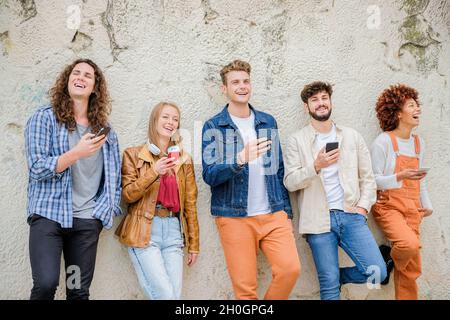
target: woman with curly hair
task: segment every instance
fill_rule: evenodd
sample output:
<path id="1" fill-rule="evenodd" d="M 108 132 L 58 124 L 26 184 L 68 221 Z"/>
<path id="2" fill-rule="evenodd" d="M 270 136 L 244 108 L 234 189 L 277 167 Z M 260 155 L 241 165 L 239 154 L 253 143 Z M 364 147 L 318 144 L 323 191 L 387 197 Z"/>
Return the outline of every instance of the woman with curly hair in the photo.
<path id="1" fill-rule="evenodd" d="M 387 238 L 392 244 L 392 249 L 384 254 L 387 261 L 392 257 L 394 268 L 395 296 L 397 300 L 418 300 L 418 288 L 415 280 L 421 275 L 420 239 L 419 228 L 423 217 L 431 215 L 433 210 L 423 179 L 428 173 L 423 169 L 424 141 L 417 135 L 411 133 L 419 124 L 421 110 L 417 90 L 402 84 L 397 84 L 385 89 L 378 98 L 375 109 L 380 126 L 383 131 L 375 140 L 371 148 L 372 163 L 377 185 L 377 201 L 373 208 L 373 216 Z"/>
<path id="2" fill-rule="evenodd" d="M 67 281 L 66 294 L 67 299 L 88 299 L 90 286 L 94 272 L 98 238 L 103 227 L 110 229 L 113 224 L 113 216 L 122 213 L 119 206 L 121 190 L 120 155 L 117 137 L 107 120 L 111 107 L 105 79 L 102 72 L 95 63 L 88 59 L 79 59 L 64 68 L 50 92 L 51 104 L 38 109 L 27 122 L 25 133 L 26 154 L 29 171 L 28 198 L 28 222 L 30 226 L 29 249 L 33 283 L 30 299 L 53 299 L 59 282 L 61 253 L 64 254 Z"/>

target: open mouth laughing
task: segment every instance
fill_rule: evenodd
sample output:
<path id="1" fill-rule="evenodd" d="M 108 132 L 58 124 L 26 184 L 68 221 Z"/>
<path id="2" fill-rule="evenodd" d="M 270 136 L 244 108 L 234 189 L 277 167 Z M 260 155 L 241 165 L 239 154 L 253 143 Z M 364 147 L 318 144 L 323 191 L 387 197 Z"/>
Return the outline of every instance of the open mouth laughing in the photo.
<path id="1" fill-rule="evenodd" d="M 86 88 L 86 84 L 85 86 L 84 84 L 79 82 L 75 82 L 74 85 L 74 87 L 83 89 Z"/>

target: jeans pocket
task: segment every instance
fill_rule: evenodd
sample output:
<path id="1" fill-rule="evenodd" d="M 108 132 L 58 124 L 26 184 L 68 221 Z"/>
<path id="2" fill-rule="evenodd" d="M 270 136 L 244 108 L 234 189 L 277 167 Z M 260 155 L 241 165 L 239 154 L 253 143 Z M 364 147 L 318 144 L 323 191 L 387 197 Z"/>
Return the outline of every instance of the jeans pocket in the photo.
<path id="1" fill-rule="evenodd" d="M 357 212 L 348 212 L 347 214 L 351 217 L 355 217 L 364 221 L 365 222 L 367 222 L 367 215 L 362 214 Z"/>
<path id="2" fill-rule="evenodd" d="M 180 225 L 180 221 L 179 218 L 167 218 L 171 220 L 169 220 L 169 238 L 171 239 L 180 240 L 182 243 L 182 233 Z"/>
<path id="3" fill-rule="evenodd" d="M 36 214 L 34 214 L 30 216 L 27 219 L 27 221 L 30 226 L 38 220 L 44 217 L 41 216 Z"/>
<path id="4" fill-rule="evenodd" d="M 150 251 L 152 247 L 158 248 L 157 244 L 153 243 L 155 242 L 150 241 L 148 245 L 145 247 L 129 247 L 129 253 L 136 256 L 140 256 L 144 254 L 148 253 L 149 249 Z"/>
<path id="5" fill-rule="evenodd" d="M 365 222 L 367 223 L 368 219 L 368 215 L 367 214 L 365 215 L 358 213 L 355 214 L 362 216 Z"/>
<path id="6" fill-rule="evenodd" d="M 368 218 L 367 215 L 364 215 L 360 213 L 356 212 L 344 212 L 349 218 L 353 219 L 357 219 L 363 221 L 365 222 L 363 223 L 367 223 Z"/>
<path id="7" fill-rule="evenodd" d="M 99 219 L 95 219 L 97 220 L 98 232 L 98 233 L 102 233 L 101 232 L 103 229 L 103 222 Z"/>

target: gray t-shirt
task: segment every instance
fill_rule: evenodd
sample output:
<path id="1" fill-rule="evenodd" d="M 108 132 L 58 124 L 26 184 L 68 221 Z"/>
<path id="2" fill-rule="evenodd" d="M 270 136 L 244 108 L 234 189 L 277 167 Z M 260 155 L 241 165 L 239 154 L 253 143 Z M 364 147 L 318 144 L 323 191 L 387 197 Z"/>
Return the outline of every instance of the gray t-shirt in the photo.
<path id="1" fill-rule="evenodd" d="M 103 155 L 101 147 L 95 154 L 89 157 L 80 159 L 71 166 L 72 174 L 72 188 L 73 218 L 94 219 L 92 215 L 95 204 L 95 199 L 101 183 L 103 172 Z M 71 150 L 80 140 L 81 137 L 90 131 L 90 127 L 86 127 L 77 123 L 77 127 L 75 131 L 69 133 L 69 146 Z"/>

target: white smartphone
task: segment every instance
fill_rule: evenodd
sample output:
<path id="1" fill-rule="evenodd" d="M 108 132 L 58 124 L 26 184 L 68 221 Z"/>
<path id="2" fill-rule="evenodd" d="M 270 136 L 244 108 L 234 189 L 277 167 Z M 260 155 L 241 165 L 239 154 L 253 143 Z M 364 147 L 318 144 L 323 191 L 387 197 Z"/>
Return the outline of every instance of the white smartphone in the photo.
<path id="1" fill-rule="evenodd" d="M 420 167 L 418 170 L 418 171 L 423 172 L 427 172 L 432 168 L 428 167 Z"/>

